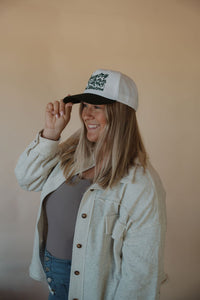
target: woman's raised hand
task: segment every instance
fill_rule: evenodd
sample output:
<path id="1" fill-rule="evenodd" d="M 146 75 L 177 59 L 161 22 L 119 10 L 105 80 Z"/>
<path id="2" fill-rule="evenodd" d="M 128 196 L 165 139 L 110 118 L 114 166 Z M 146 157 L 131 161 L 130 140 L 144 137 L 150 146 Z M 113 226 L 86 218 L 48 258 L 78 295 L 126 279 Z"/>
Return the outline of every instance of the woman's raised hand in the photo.
<path id="1" fill-rule="evenodd" d="M 69 103 L 65 104 L 61 99 L 60 101 L 56 101 L 48 103 L 46 107 L 45 118 L 45 124 L 44 129 L 42 133 L 42 137 L 47 138 L 53 140 L 58 140 L 60 137 L 61 133 L 66 126 L 69 122 L 70 120 L 72 107 L 72 103 Z"/>

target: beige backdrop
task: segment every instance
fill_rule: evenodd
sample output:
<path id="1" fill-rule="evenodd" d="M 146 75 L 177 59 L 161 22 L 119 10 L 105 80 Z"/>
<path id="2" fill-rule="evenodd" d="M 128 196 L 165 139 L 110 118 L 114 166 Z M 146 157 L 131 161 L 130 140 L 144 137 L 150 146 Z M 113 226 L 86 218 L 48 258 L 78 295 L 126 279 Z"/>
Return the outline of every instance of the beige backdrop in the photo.
<path id="1" fill-rule="evenodd" d="M 67 94 L 82 92 L 91 73 L 98 68 L 108 68 L 119 70 L 132 77 L 138 85 L 140 99 L 138 117 L 141 130 L 151 160 L 161 176 L 167 192 L 168 234 L 167 232 L 165 265 L 170 280 L 162 289 L 161 300 L 189 300 L 200 299 L 200 259 L 199 216 L 200 204 L 199 200 L 200 108 L 199 100 L 200 70 L 200 0 L 100 0 L 0 0 L 0 87 L 1 107 L 0 111 L 1 133 L 1 171 L 0 232 L 1 241 L 0 250 L 0 299 L 45 299 L 46 291 L 42 285 L 29 279 L 27 271 L 31 255 L 35 222 L 39 199 L 39 194 L 22 191 L 18 186 L 13 172 L 18 156 L 43 126 L 44 109 L 47 102 L 62 98 Z M 65 130 L 64 138 L 79 127 L 77 108 L 75 108 L 70 126 Z"/>

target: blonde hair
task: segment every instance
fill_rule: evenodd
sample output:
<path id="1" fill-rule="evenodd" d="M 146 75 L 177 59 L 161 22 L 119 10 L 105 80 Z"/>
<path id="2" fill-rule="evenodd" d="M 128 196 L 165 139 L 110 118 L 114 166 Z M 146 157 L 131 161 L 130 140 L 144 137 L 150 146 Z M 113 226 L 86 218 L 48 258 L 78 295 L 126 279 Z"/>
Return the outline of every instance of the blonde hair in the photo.
<path id="1" fill-rule="evenodd" d="M 70 182 L 72 178 L 77 172 L 81 172 L 88 167 L 88 162 L 95 163 L 95 171 L 94 182 L 99 184 L 103 188 L 112 187 L 118 184 L 121 179 L 128 174 L 130 168 L 135 165 L 136 158 L 138 158 L 145 171 L 147 157 L 145 148 L 139 131 L 135 111 L 131 108 L 119 102 L 114 103 L 105 105 L 105 110 L 107 121 L 104 130 L 99 139 L 96 143 L 89 142 L 86 135 L 87 133 L 83 121 L 81 129 L 74 134 L 66 141 L 61 146 L 60 156 L 61 160 L 61 165 L 67 182 Z M 83 106 L 81 103 L 79 112 L 81 117 Z"/>

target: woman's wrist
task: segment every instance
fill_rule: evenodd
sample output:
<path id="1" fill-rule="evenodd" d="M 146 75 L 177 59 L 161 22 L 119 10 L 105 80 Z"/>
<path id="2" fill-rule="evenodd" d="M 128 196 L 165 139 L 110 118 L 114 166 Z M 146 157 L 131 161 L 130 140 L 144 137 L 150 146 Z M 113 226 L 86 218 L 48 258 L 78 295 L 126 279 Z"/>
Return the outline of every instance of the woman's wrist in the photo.
<path id="1" fill-rule="evenodd" d="M 43 129 L 41 133 L 41 137 L 52 140 L 57 141 L 60 139 L 60 133 L 56 133 L 55 130 L 47 129 Z"/>

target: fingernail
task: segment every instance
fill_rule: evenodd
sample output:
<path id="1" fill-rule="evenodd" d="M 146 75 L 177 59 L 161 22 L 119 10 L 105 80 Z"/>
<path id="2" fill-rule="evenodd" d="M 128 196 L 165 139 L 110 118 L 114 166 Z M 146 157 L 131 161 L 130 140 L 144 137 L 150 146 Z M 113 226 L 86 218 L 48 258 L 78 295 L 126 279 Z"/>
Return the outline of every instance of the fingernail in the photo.
<path id="1" fill-rule="evenodd" d="M 59 118 L 59 116 L 60 115 L 56 114 L 56 118 Z"/>
<path id="2" fill-rule="evenodd" d="M 64 114 L 64 112 L 62 110 L 60 113 L 60 116 L 63 116 Z"/>

